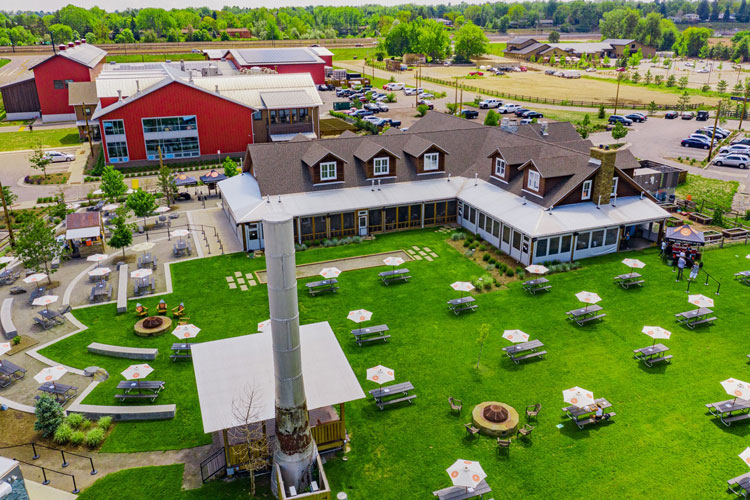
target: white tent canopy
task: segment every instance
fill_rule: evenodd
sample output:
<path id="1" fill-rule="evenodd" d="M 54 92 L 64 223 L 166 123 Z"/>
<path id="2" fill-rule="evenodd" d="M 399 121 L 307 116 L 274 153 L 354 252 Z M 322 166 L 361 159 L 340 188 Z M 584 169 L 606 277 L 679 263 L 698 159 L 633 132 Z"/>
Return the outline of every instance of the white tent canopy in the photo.
<path id="1" fill-rule="evenodd" d="M 193 363 L 203 423 L 204 432 L 209 433 L 235 427 L 243 423 L 234 417 L 233 405 L 241 402 L 248 390 L 253 390 L 254 423 L 275 418 L 275 395 L 274 364 L 270 329 L 260 333 L 192 345 Z M 300 326 L 300 337 L 304 383 L 308 410 L 315 409 L 364 398 L 364 393 L 328 322 Z"/>

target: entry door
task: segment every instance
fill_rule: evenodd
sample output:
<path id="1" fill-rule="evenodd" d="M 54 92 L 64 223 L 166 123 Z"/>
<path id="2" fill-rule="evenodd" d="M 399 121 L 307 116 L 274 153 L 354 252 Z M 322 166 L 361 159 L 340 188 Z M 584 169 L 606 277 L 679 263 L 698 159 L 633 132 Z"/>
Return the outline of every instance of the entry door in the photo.
<path id="1" fill-rule="evenodd" d="M 367 236 L 368 232 L 368 215 L 367 211 L 359 211 L 358 214 L 358 220 L 359 236 Z"/>
<path id="2" fill-rule="evenodd" d="M 260 234 L 260 228 L 258 223 L 247 224 L 246 238 L 247 246 L 248 251 L 258 250 L 261 249 L 262 245 Z"/>
<path id="3" fill-rule="evenodd" d="M 513 230 L 512 235 L 511 247 L 510 252 L 511 257 L 521 262 L 521 248 L 523 236 L 521 232 Z"/>
<path id="4" fill-rule="evenodd" d="M 530 247 L 531 241 L 528 236 L 524 235 L 522 240 L 521 257 L 520 259 L 521 263 L 528 265 L 531 259 L 530 256 Z"/>

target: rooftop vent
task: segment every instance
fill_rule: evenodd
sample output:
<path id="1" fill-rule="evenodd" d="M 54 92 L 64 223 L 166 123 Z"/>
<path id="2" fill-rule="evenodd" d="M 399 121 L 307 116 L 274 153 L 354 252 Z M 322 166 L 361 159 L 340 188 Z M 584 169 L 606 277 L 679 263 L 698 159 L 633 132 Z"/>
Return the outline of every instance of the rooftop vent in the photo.
<path id="1" fill-rule="evenodd" d="M 215 92 L 216 94 L 220 94 L 219 87 L 219 86 L 217 83 L 215 86 Z"/>
<path id="2" fill-rule="evenodd" d="M 511 133 L 516 133 L 518 129 L 518 121 L 514 119 L 506 118 L 501 119 L 501 130 Z"/>
<path id="3" fill-rule="evenodd" d="M 79 45 L 81 44 L 81 40 L 79 39 L 74 41 L 75 45 Z"/>
<path id="4" fill-rule="evenodd" d="M 59 50 L 62 51 L 66 50 L 66 45 L 62 44 L 61 43 L 58 47 Z"/>
<path id="5" fill-rule="evenodd" d="M 73 47 L 75 46 L 74 42 L 70 42 L 66 45 L 68 45 L 68 47 Z"/>
<path id="6" fill-rule="evenodd" d="M 548 123 L 545 121 L 541 122 L 540 123 L 540 131 L 543 137 L 549 135 L 548 132 Z"/>

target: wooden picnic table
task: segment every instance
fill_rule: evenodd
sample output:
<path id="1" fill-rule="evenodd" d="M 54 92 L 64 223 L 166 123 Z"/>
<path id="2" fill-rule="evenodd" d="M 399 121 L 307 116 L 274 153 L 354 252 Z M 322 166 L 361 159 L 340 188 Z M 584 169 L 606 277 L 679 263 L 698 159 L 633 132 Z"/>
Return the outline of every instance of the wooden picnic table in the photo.
<path id="1" fill-rule="evenodd" d="M 410 272 L 408 268 L 401 268 L 399 269 L 381 272 L 378 275 L 383 283 L 386 285 L 398 281 L 402 281 L 407 282 L 412 277 L 408 274 Z"/>
<path id="2" fill-rule="evenodd" d="M 23 378 L 26 374 L 26 370 L 7 360 L 0 361 L 0 388 L 8 386 L 15 381 Z"/>
<path id="3" fill-rule="evenodd" d="M 619 275 L 614 278 L 614 282 L 622 287 L 622 288 L 627 289 L 632 286 L 642 286 L 645 281 L 642 277 L 642 275 L 636 272 L 632 272 L 628 273 Z"/>
<path id="4" fill-rule="evenodd" d="M 73 386 L 62 384 L 58 382 L 46 382 L 37 388 L 38 390 L 45 393 L 53 395 L 57 401 L 63 404 L 76 395 L 78 388 Z"/>
<path id="5" fill-rule="evenodd" d="M 746 271 L 742 271 L 734 274 L 734 279 L 744 284 L 749 285 L 750 285 L 750 270 Z"/>
<path id="6" fill-rule="evenodd" d="M 390 331 L 386 324 L 352 330 L 351 333 L 353 334 L 358 345 L 362 346 L 362 343 L 380 340 L 386 341 L 392 336 L 388 335 L 380 335 L 384 332 Z"/>
<path id="7" fill-rule="evenodd" d="M 548 285 L 549 281 L 546 277 L 541 277 L 536 279 L 527 281 L 522 284 L 522 286 L 528 293 L 534 294 L 539 291 L 547 291 L 551 289 L 551 285 Z"/>
<path id="8" fill-rule="evenodd" d="M 60 324 L 64 324 L 64 317 L 59 313 L 53 310 L 43 309 L 37 312 L 39 315 L 46 320 L 50 321 L 54 321 Z"/>
<path id="9" fill-rule="evenodd" d="M 447 301 L 449 308 L 454 314 L 458 315 L 462 312 L 467 311 L 475 311 L 478 306 L 472 303 L 475 302 L 475 297 L 468 295 L 463 297 Z"/>
<path id="10" fill-rule="evenodd" d="M 153 292 L 155 292 L 155 282 L 153 276 L 148 276 L 143 278 L 136 278 L 135 285 L 135 295 L 140 295 L 148 293 L 149 288 Z"/>
<path id="11" fill-rule="evenodd" d="M 724 425 L 728 427 L 734 422 L 743 420 L 750 419 L 750 402 L 735 398 L 729 400 L 705 404 L 706 407 L 712 415 L 717 416 Z"/>
<path id="12" fill-rule="evenodd" d="M 561 409 L 565 414 L 569 418 L 582 430 L 585 426 L 603 421 L 616 415 L 614 412 L 606 412 L 601 419 L 597 419 L 590 415 L 594 413 L 600 408 L 604 410 L 611 408 L 612 404 L 604 398 L 597 398 L 594 405 L 582 408 L 572 405 Z"/>
<path id="13" fill-rule="evenodd" d="M 576 322 L 580 326 L 582 326 L 588 322 L 605 317 L 607 315 L 598 311 L 602 311 L 602 307 L 596 304 L 572 310 L 565 313 L 568 319 Z"/>
<path id="14" fill-rule="evenodd" d="M 314 282 L 307 283 L 306 286 L 310 294 L 314 296 L 319 293 L 326 292 L 336 292 L 340 287 L 337 286 L 338 282 L 335 278 L 328 279 Z"/>
<path id="15" fill-rule="evenodd" d="M 439 500 L 462 500 L 479 497 L 482 498 L 484 494 L 492 492 L 492 490 L 487 483 L 486 480 L 482 480 L 475 488 L 469 488 L 458 486 L 453 486 L 432 492 L 434 496 L 438 497 Z"/>
<path id="16" fill-rule="evenodd" d="M 532 340 L 530 341 L 516 344 L 502 348 L 515 364 L 517 364 L 522 360 L 529 359 L 534 357 L 547 355 L 545 350 L 539 351 L 539 349 L 545 346 L 540 340 Z"/>
<path id="17" fill-rule="evenodd" d="M 155 270 L 157 266 L 157 257 L 152 257 L 150 253 L 146 253 L 142 256 L 137 259 L 138 268 L 150 268 Z"/>
<path id="18" fill-rule="evenodd" d="M 407 382 L 400 383 L 371 390 L 369 392 L 373 397 L 377 406 L 381 410 L 383 410 L 385 406 L 405 401 L 412 403 L 417 396 L 413 394 L 409 395 L 409 392 L 415 389 L 411 382 L 407 381 Z M 392 397 L 396 395 L 396 399 Z"/>
<path id="19" fill-rule="evenodd" d="M 738 496 L 743 496 L 747 498 L 750 491 L 750 471 L 727 481 L 729 490 L 733 493 Z"/>
<path id="20" fill-rule="evenodd" d="M 666 355 L 662 354 L 670 350 L 661 343 L 634 350 L 634 358 L 640 361 L 643 361 L 646 366 L 650 367 L 657 363 L 664 362 L 670 362 L 671 364 L 672 355 Z"/>
<path id="21" fill-rule="evenodd" d="M 188 242 L 182 239 L 180 239 L 174 244 L 173 251 L 174 256 L 180 256 L 184 254 L 191 255 L 191 248 Z"/>
<path id="22" fill-rule="evenodd" d="M 717 318 L 713 316 L 709 316 L 714 312 L 708 308 L 699 308 L 693 310 L 675 314 L 676 321 L 685 325 L 692 329 L 701 324 L 713 323 Z"/>

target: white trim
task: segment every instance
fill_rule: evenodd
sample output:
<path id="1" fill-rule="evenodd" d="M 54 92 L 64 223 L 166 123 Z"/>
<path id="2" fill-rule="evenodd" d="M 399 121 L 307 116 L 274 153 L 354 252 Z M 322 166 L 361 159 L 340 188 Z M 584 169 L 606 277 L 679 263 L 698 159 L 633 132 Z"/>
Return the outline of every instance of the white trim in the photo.
<path id="1" fill-rule="evenodd" d="M 421 156 L 423 156 L 423 171 L 428 172 L 433 172 L 440 171 L 440 167 L 439 163 L 440 159 L 440 152 L 433 152 L 431 153 L 425 153 Z M 427 168 L 427 161 L 428 155 L 432 159 L 434 156 L 436 164 L 435 168 Z"/>
<path id="2" fill-rule="evenodd" d="M 541 184 L 541 175 L 538 171 L 534 170 L 527 170 L 527 178 L 526 187 L 532 191 L 539 192 Z M 532 183 L 532 174 L 536 180 Z"/>
<path id="3" fill-rule="evenodd" d="M 611 191 L 610 197 L 615 197 L 617 193 L 617 190 L 619 182 L 619 177 L 617 176 L 613 176 L 612 193 Z"/>
<path id="4" fill-rule="evenodd" d="M 538 193 L 522 188 L 522 192 L 532 195 L 541 199 L 543 199 L 543 196 Z"/>
<path id="5" fill-rule="evenodd" d="M 493 174 L 491 177 L 492 179 L 497 181 L 502 182 L 502 183 L 507 185 L 508 183 L 509 182 L 505 180 L 498 177 Z"/>
<path id="6" fill-rule="evenodd" d="M 581 197 L 581 201 L 586 201 L 591 199 L 592 192 L 593 188 L 593 181 L 592 179 L 588 179 L 583 182 L 582 185 Z M 586 191 L 586 186 L 588 183 L 588 193 L 589 194 L 585 195 Z"/>
<path id="7" fill-rule="evenodd" d="M 441 170 L 436 170 L 434 171 L 429 171 L 425 172 L 417 173 L 417 176 L 425 175 L 444 174 L 445 172 Z"/>
<path id="8" fill-rule="evenodd" d="M 506 170 L 507 164 L 505 160 L 496 156 L 495 160 L 495 164 L 493 174 L 495 176 L 501 181 L 506 175 Z M 498 167 L 502 168 L 502 176 L 498 172 Z"/>
<path id="9" fill-rule="evenodd" d="M 337 184 L 344 184 L 345 181 L 325 181 L 327 182 L 322 182 L 314 184 L 313 183 L 313 187 L 321 186 L 325 186 Z M 254 222 L 252 221 L 242 221 L 243 223 L 246 222 Z M 329 212 L 324 212 L 327 213 L 331 213 Z"/>
<path id="10" fill-rule="evenodd" d="M 379 157 L 373 158 L 373 176 L 377 177 L 382 178 L 381 176 L 386 176 L 390 174 L 390 158 L 386 156 L 387 157 Z M 385 161 L 385 171 L 380 173 L 377 172 L 379 167 L 377 164 L 378 161 Z M 381 170 L 382 169 L 383 165 L 380 165 Z"/>
<path id="11" fill-rule="evenodd" d="M 320 173 L 320 181 L 330 181 L 334 180 L 338 178 L 337 171 L 337 162 L 333 161 L 334 162 L 329 161 L 327 162 L 319 162 L 318 166 Z M 332 164 L 333 168 L 333 176 L 327 175 L 324 178 L 323 169 L 324 165 L 328 169 Z"/>

